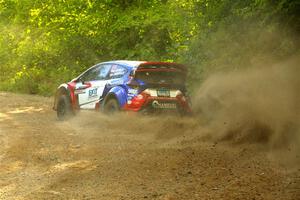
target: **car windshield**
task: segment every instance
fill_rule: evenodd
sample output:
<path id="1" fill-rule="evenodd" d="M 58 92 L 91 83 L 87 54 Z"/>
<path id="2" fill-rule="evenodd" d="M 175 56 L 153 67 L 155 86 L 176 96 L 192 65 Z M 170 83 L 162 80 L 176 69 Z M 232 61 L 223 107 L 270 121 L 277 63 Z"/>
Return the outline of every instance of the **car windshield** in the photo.
<path id="1" fill-rule="evenodd" d="M 135 78 L 140 80 L 146 83 L 147 84 L 169 84 L 180 85 L 184 85 L 185 81 L 185 77 L 182 73 L 174 71 L 152 71 L 148 70 L 150 71 L 140 71 L 136 73 Z"/>

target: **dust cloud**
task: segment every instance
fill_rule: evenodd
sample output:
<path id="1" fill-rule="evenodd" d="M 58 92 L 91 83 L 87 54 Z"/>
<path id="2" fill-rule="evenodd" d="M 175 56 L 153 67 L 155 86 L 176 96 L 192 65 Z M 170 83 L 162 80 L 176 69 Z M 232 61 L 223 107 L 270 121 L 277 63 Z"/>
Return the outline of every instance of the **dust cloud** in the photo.
<path id="1" fill-rule="evenodd" d="M 100 113 L 95 114 L 95 113 L 87 111 L 82 111 L 76 116 L 69 121 L 63 122 L 67 126 L 68 126 L 74 129 L 74 132 L 85 132 L 97 134 L 101 133 L 109 135 L 111 134 L 128 135 L 132 135 L 135 137 L 144 136 L 142 137 L 149 136 L 148 140 L 149 139 L 158 140 L 168 140 L 177 139 L 188 135 L 192 135 L 199 128 L 199 124 L 197 120 L 193 118 L 187 117 L 181 117 L 178 115 L 169 115 L 171 114 L 153 116 L 155 115 L 142 115 L 138 113 L 120 113 L 112 115 L 107 115 Z"/>
<path id="2" fill-rule="evenodd" d="M 224 140 L 236 143 L 261 143 L 266 145 L 270 150 L 280 152 L 281 149 L 287 149 L 289 155 L 283 155 L 283 157 L 295 157 L 299 160 L 300 144 L 300 62 L 299 56 L 285 62 L 271 66 L 262 66 L 238 71 L 215 74 L 211 76 L 205 81 L 197 92 L 194 99 L 194 110 L 199 120 L 204 121 L 209 130 L 208 136 L 213 140 L 219 141 Z"/>

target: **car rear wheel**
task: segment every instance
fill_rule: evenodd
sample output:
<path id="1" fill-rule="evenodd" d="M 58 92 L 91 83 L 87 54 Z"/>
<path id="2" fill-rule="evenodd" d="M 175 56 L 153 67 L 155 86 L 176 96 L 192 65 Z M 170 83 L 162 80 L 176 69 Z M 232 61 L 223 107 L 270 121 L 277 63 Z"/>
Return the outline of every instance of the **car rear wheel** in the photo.
<path id="1" fill-rule="evenodd" d="M 108 99 L 104 106 L 104 112 L 108 114 L 113 114 L 119 111 L 120 109 L 119 104 L 117 100 L 113 98 L 109 99 Z"/>
<path id="2" fill-rule="evenodd" d="M 73 112 L 72 114 L 71 104 L 69 98 L 65 95 L 61 95 L 58 100 L 57 109 L 57 115 L 58 119 L 62 121 L 62 120 L 66 120 L 67 119 L 71 116 L 72 116 Z"/>

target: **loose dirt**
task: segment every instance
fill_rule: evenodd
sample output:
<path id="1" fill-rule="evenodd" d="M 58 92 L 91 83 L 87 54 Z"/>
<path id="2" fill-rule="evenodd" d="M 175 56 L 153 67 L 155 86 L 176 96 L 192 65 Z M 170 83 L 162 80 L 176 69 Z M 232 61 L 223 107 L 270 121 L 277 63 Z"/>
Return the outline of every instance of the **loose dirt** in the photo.
<path id="1" fill-rule="evenodd" d="M 263 143 L 236 143 L 229 140 L 220 141 L 212 140 L 206 136 L 207 130 L 202 122 L 197 118 L 183 118 L 168 116 L 149 117 L 126 114 L 109 117 L 97 112 L 89 111 L 81 112 L 71 120 L 63 122 L 57 121 L 55 114 L 51 109 L 52 99 L 35 96 L 10 94 L 1 92 L 0 97 L 0 199 L 131 199 L 153 199 L 170 200 L 215 199 L 300 199 L 300 169 L 298 165 L 286 165 L 274 156 Z M 281 154 L 289 154 L 289 149 L 280 149 Z"/>

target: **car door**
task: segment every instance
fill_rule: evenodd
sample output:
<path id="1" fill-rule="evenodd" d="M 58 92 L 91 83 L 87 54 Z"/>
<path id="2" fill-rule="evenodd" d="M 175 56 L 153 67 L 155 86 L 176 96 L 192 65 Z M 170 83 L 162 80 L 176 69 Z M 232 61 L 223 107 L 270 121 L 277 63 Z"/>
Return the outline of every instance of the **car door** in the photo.
<path id="1" fill-rule="evenodd" d="M 78 95 L 78 99 L 79 105 L 81 109 L 95 109 L 96 105 L 103 93 L 103 91 L 107 82 L 108 73 L 109 73 L 111 66 L 106 64 L 102 65 L 99 65 L 92 68 L 79 77 L 79 81 L 76 85 L 76 91 L 75 91 Z"/>

